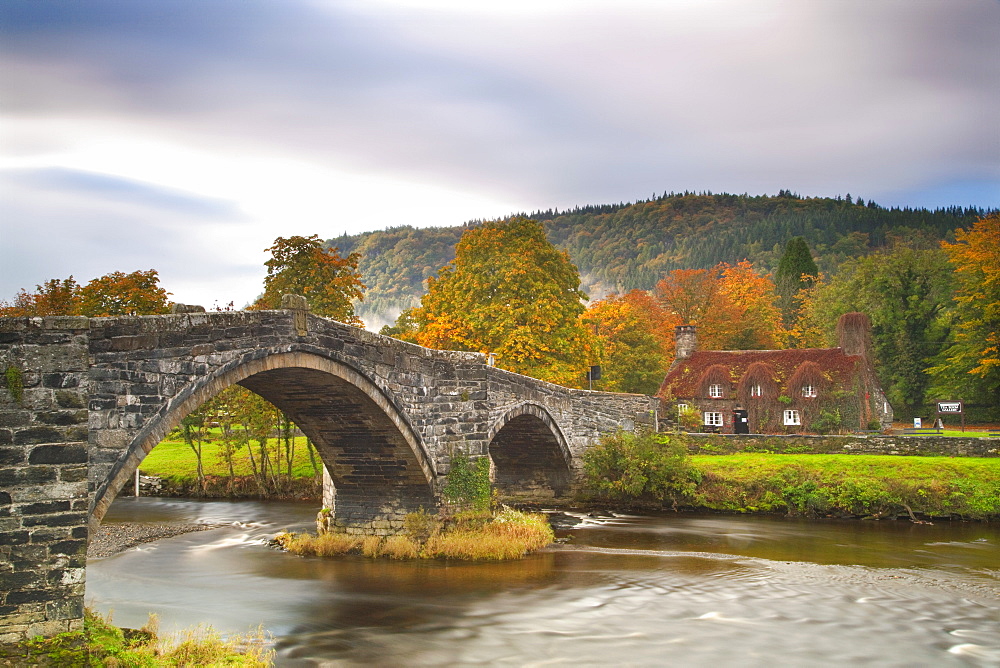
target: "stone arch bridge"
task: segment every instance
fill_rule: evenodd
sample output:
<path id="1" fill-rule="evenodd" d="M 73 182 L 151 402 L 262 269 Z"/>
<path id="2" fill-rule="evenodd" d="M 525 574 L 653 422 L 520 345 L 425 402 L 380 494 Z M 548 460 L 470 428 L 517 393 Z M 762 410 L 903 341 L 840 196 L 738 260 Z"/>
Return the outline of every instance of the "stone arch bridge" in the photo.
<path id="1" fill-rule="evenodd" d="M 582 454 L 601 434 L 655 421 L 656 400 L 647 396 L 572 390 L 488 366 L 482 354 L 427 349 L 312 315 L 302 308 L 276 311 L 199 313 L 113 318 L 60 317 L 0 319 L 0 459 L 0 644 L 37 634 L 47 635 L 73 628 L 81 621 L 87 537 L 148 452 L 191 411 L 233 383 L 249 388 L 285 411 L 316 446 L 328 472 L 324 504 L 334 509 L 333 523 L 344 531 L 387 534 L 399 528 L 406 512 L 437 507 L 441 487 L 455 452 L 491 457 L 494 484 L 504 493 L 538 501 L 567 495 L 579 475 Z"/>

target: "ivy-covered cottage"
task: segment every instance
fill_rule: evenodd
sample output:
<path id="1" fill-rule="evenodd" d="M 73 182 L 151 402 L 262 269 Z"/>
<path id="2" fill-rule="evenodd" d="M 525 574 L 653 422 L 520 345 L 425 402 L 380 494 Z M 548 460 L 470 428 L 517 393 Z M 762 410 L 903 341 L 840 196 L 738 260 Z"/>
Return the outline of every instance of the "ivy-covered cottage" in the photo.
<path id="1" fill-rule="evenodd" d="M 870 319 L 863 313 L 848 313 L 841 317 L 837 330 L 840 347 L 823 349 L 723 351 L 697 350 L 697 329 L 689 324 L 676 327 L 676 357 L 657 394 L 674 416 L 690 408 L 699 410 L 703 430 L 727 433 L 775 433 L 826 432 L 882 429 L 891 425 L 893 413 L 877 380 L 871 357 Z"/>

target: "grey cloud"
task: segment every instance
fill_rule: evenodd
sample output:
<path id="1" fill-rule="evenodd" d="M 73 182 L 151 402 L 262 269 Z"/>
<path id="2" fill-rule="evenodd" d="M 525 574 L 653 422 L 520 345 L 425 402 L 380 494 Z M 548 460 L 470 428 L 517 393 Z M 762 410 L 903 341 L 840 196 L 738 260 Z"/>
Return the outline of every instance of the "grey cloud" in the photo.
<path id="1" fill-rule="evenodd" d="M 45 197 L 45 191 L 52 191 L 122 204 L 128 204 L 155 209 L 167 213 L 238 222 L 242 216 L 237 205 L 229 201 L 192 195 L 128 179 L 108 175 L 63 168 L 45 168 L 25 170 L 7 170 L 6 180 L 10 183 L 38 190 L 40 197 Z"/>
<path id="2" fill-rule="evenodd" d="M 29 290 L 51 278 L 74 276 L 81 282 L 114 271 L 159 270 L 163 287 L 176 292 L 175 286 L 193 283 L 224 285 L 236 296 L 240 277 L 255 276 L 250 286 L 259 285 L 262 268 L 249 268 L 244 259 L 234 258 L 203 242 L 204 233 L 220 225 L 237 233 L 236 218 L 226 217 L 227 205 L 209 201 L 205 202 L 124 180 L 66 170 L 43 170 L 36 172 L 0 172 L 0 240 L 0 299 L 9 299 L 21 288 Z M 220 291 L 220 299 L 227 295 Z"/>
<path id="3" fill-rule="evenodd" d="M 711 12 L 627 10 L 520 20 L 361 10 L 362 5 L 246 2 L 186 2 L 163 3 L 104 2 L 70 3 L 56 12 L 52 3 L 14 2 L 4 4 L 6 78 L 12 112 L 39 115 L 67 111 L 130 118 L 185 140 L 226 148 L 247 143 L 322 160 L 335 157 L 363 167 L 502 192 L 542 207 L 644 196 L 648 191 L 685 188 L 748 191 L 792 188 L 818 195 L 845 189 L 895 194 L 932 180 L 998 178 L 995 108 L 1000 80 L 992 31 L 1000 17 L 1000 4 L 985 1 L 876 3 L 867 2 L 713 3 Z"/>

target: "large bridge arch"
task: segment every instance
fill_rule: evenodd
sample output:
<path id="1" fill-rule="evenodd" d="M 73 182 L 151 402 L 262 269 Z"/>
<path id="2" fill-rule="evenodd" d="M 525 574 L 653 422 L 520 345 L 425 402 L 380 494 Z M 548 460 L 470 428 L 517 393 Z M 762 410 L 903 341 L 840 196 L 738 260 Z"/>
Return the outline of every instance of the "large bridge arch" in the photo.
<path id="1" fill-rule="evenodd" d="M 334 523 L 348 530 L 385 532 L 397 528 L 406 512 L 434 505 L 436 476 L 434 462 L 421 438 L 397 402 L 387 392 L 359 370 L 343 362 L 313 352 L 257 350 L 198 379 L 176 393 L 157 414 L 146 422 L 103 480 L 98 480 L 90 512 L 90 527 L 97 527 L 117 493 L 129 482 L 147 454 L 190 413 L 230 385 L 239 384 L 260 395 L 289 414 L 298 427 L 311 438 L 329 472 L 336 491 Z"/>
<path id="2" fill-rule="evenodd" d="M 572 456 L 568 442 L 561 428 L 546 408 L 536 403 L 524 402 L 509 409 L 494 422 L 488 434 L 488 452 L 492 462 L 493 483 L 502 496 L 526 500 L 543 500 L 564 496 L 569 492 L 572 481 Z"/>

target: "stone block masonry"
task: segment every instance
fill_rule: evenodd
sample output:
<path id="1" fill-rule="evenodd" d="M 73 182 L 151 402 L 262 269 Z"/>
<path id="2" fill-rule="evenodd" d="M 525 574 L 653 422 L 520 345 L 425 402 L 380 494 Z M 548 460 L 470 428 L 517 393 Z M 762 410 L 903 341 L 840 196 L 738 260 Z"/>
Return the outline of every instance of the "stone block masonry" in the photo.
<path id="1" fill-rule="evenodd" d="M 82 628 L 88 527 L 88 418 L 86 386 L 88 367 L 88 318 L 54 317 L 34 319 L 0 320 L 0 443 L 0 645 L 14 643 L 38 635 L 49 636 Z"/>
<path id="2" fill-rule="evenodd" d="M 732 454 L 746 451 L 757 452 L 808 454 L 887 455 L 969 457 L 1000 457 L 1000 438 L 979 437 L 975 436 L 963 437 L 892 435 L 740 435 L 688 434 L 690 453 Z"/>

